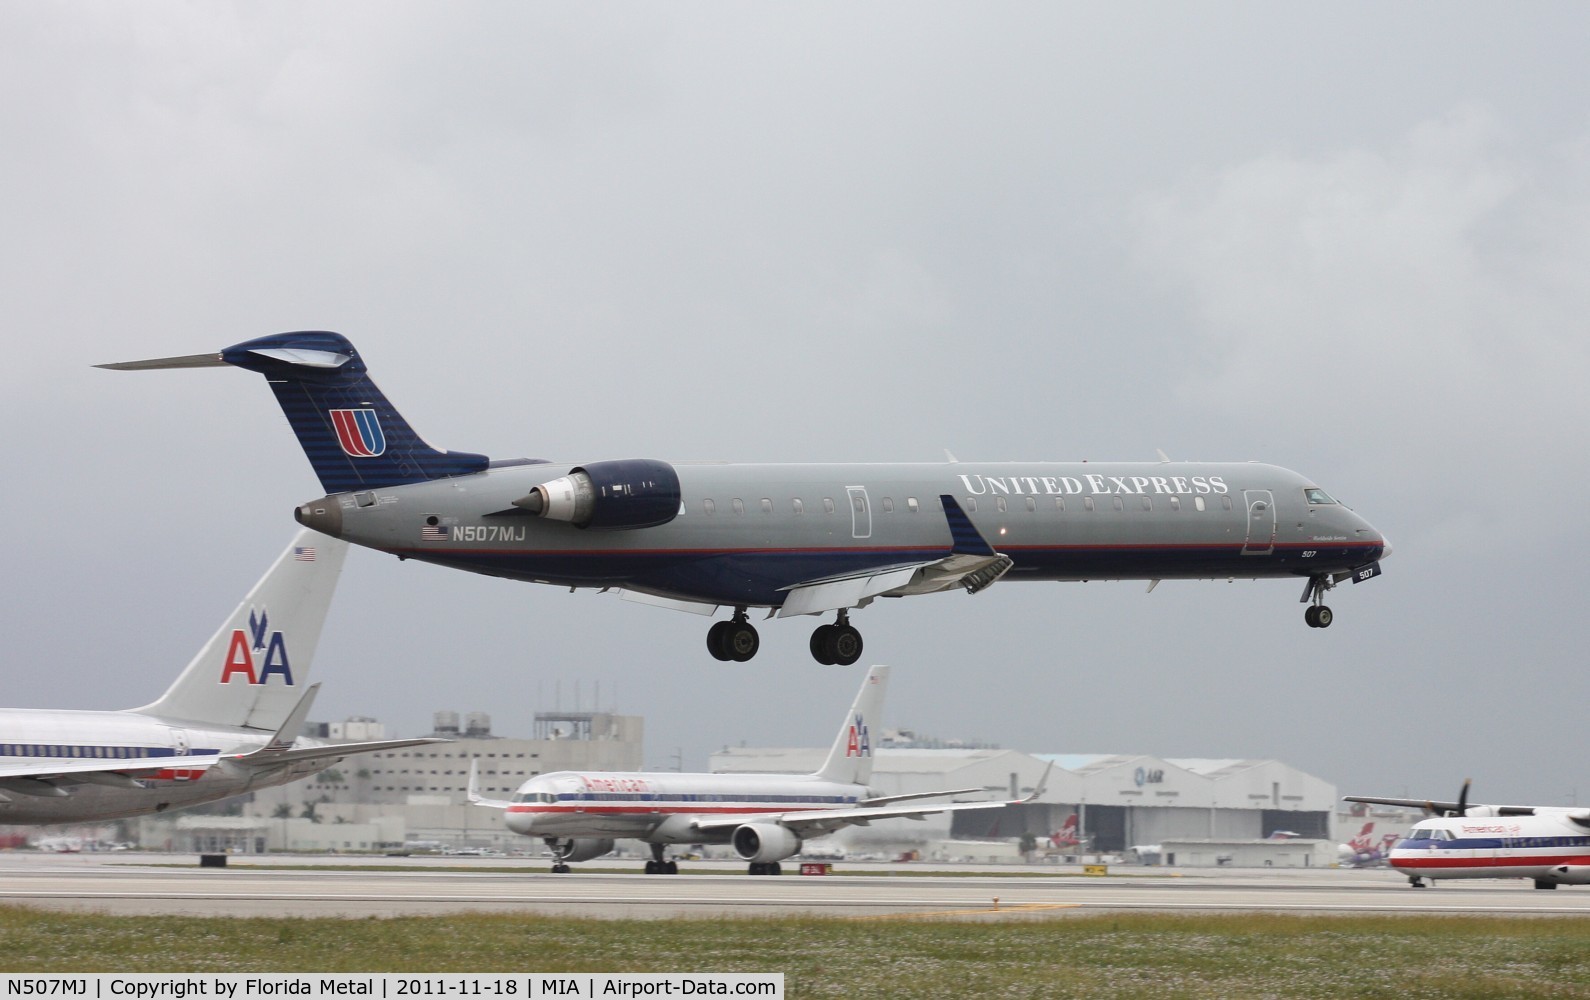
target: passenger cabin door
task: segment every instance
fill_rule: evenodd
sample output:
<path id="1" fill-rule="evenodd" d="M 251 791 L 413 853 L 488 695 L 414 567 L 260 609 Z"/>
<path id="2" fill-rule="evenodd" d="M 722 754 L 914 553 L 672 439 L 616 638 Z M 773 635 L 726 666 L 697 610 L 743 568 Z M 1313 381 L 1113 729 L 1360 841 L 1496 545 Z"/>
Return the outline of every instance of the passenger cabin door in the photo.
<path id="1" fill-rule="evenodd" d="M 1244 490 L 1244 500 L 1247 510 L 1247 530 L 1245 543 L 1242 550 L 1242 555 L 1267 555 L 1273 552 L 1277 526 L 1277 518 L 1272 492 L 1268 490 Z"/>
<path id="2" fill-rule="evenodd" d="M 852 537 L 856 539 L 868 539 L 871 535 L 871 523 L 870 504 L 865 486 L 849 486 L 847 490 L 852 516 L 853 529 Z"/>

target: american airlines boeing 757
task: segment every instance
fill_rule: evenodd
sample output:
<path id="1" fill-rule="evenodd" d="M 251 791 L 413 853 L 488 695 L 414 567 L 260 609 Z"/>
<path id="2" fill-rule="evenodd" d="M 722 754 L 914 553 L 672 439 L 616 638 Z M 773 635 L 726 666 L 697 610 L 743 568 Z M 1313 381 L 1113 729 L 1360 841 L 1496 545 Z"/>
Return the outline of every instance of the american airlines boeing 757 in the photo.
<path id="1" fill-rule="evenodd" d="M 529 778 L 510 800 L 491 799 L 478 793 L 478 761 L 472 765 L 468 797 L 473 804 L 505 810 L 506 825 L 515 832 L 543 838 L 555 856 L 554 873 L 568 873 L 568 863 L 597 858 L 613 850 L 615 839 L 639 839 L 651 845 L 652 855 L 646 874 L 677 874 L 677 862 L 664 858 L 670 844 L 731 844 L 753 875 L 781 875 L 780 861 L 798 854 L 804 839 L 875 821 L 973 809 L 999 808 L 1016 802 L 992 801 L 925 804 L 915 801 L 982 791 L 974 788 L 875 797 L 868 788 L 873 760 L 869 729 L 881 709 L 888 678 L 888 666 L 871 667 L 841 725 L 822 767 L 814 774 L 780 774 L 556 772 Z M 1042 793 L 1042 779 L 1028 800 Z"/>
<path id="2" fill-rule="evenodd" d="M 708 631 L 707 648 L 718 660 L 750 660 L 760 646 L 750 609 L 767 609 L 770 617 L 835 614 L 811 634 L 810 651 L 819 662 L 849 664 L 860 658 L 863 640 L 848 615 L 878 599 L 961 589 L 974 594 L 1001 580 L 1042 581 L 1202 579 L 1302 578 L 1306 624 L 1323 629 L 1334 619 L 1323 595 L 1341 582 L 1374 579 L 1391 548 L 1379 531 L 1303 474 L 1261 463 L 1137 463 L 731 464 L 629 459 L 574 463 L 524 459 L 490 461 L 485 455 L 436 449 L 421 439 L 370 379 L 362 358 L 346 338 L 330 332 L 297 332 L 255 339 L 211 354 L 102 365 L 116 370 L 234 366 L 264 374 L 328 495 L 297 507 L 299 522 L 337 538 L 418 560 L 490 575 L 561 586 L 617 591 L 627 599 L 710 616 L 732 609 Z"/>
<path id="3" fill-rule="evenodd" d="M 213 801 L 305 777 L 356 754 L 442 741 L 428 738 L 322 745 L 295 741 L 320 685 L 307 683 L 312 658 L 347 549 L 347 544 L 303 530 L 159 699 L 140 708 L 121 711 L 0 710 L 0 823 L 33 824 L 86 822 L 135 816 Z"/>

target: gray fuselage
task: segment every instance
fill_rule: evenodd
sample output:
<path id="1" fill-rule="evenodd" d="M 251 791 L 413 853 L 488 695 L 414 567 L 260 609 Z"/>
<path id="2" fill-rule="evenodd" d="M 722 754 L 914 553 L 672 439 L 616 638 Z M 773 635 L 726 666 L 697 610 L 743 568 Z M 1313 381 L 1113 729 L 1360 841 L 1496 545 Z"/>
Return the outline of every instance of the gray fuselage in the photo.
<path id="1" fill-rule="evenodd" d="M 1198 579 L 1331 576 L 1373 563 L 1387 552 L 1382 533 L 1296 472 L 1262 463 L 1093 463 L 767 464 L 676 463 L 681 498 L 677 515 L 664 524 L 624 530 L 593 530 L 535 516 L 513 505 L 536 487 L 570 473 L 575 465 L 504 463 L 472 475 L 328 496 L 300 507 L 301 522 L 339 538 L 409 558 L 502 577 L 574 587 L 617 587 L 687 602 L 754 607 L 780 607 L 789 588 L 842 575 L 942 558 L 951 551 L 952 536 L 939 496 L 954 496 L 984 539 L 1014 561 L 1009 580 Z"/>

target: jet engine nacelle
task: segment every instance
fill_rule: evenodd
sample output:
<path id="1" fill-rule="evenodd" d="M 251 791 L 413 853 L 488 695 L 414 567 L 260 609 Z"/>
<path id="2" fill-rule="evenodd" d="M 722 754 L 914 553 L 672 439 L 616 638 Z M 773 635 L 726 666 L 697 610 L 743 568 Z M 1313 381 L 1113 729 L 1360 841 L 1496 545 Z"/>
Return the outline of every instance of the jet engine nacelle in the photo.
<path id="1" fill-rule="evenodd" d="M 802 841 L 787 828 L 775 824 L 751 823 L 736 828 L 732 836 L 732 844 L 736 852 L 743 860 L 759 863 L 776 862 L 792 856 L 799 852 Z"/>
<path id="2" fill-rule="evenodd" d="M 574 469 L 568 475 L 535 487 L 526 496 L 514 501 L 514 505 L 546 519 L 569 522 L 577 527 L 598 530 L 615 530 L 645 528 L 667 523 L 677 516 L 681 501 L 681 489 L 678 476 L 672 466 L 662 461 L 636 459 L 594 463 Z"/>
<path id="3" fill-rule="evenodd" d="M 580 862 L 603 856 L 612 851 L 615 843 L 613 839 L 579 838 L 548 841 L 553 853 L 560 861 L 571 862 Z"/>

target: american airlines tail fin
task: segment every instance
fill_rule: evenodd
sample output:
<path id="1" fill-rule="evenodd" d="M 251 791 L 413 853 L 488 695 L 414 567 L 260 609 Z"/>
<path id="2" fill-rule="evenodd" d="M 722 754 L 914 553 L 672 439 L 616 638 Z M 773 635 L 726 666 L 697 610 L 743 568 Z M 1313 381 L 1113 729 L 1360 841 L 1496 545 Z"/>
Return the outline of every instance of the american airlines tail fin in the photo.
<path id="1" fill-rule="evenodd" d="M 826 759 L 816 776 L 829 781 L 865 784 L 870 780 L 873 761 L 870 728 L 880 713 L 887 685 L 889 666 L 875 665 L 870 667 L 858 693 L 842 724 Z"/>
<path id="2" fill-rule="evenodd" d="M 97 367 L 120 370 L 234 366 L 264 374 L 327 494 L 425 481 L 481 471 L 489 462 L 484 455 L 435 449 L 418 435 L 373 382 L 357 351 L 347 339 L 333 332 L 309 331 L 275 335 L 244 342 L 211 354 L 106 364 Z"/>
<path id="3" fill-rule="evenodd" d="M 307 688 L 311 662 L 349 545 L 305 528 L 298 535 L 160 699 L 135 711 L 168 719 L 278 731 L 293 712 Z"/>

